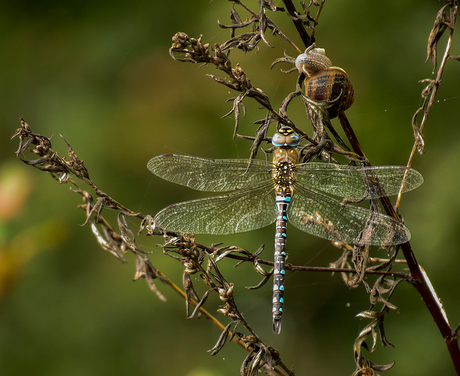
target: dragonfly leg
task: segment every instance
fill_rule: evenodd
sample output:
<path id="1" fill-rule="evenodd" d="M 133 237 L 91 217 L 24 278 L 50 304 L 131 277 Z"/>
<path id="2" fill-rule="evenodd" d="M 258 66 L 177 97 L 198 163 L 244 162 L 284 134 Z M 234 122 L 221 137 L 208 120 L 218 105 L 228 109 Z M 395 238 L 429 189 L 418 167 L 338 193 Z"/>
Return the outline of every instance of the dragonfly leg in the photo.
<path id="1" fill-rule="evenodd" d="M 342 204 L 342 208 L 349 204 L 355 203 L 359 203 L 366 200 L 369 200 L 370 198 L 369 193 L 368 195 L 367 193 L 362 196 L 357 198 L 344 198 L 341 203 Z"/>

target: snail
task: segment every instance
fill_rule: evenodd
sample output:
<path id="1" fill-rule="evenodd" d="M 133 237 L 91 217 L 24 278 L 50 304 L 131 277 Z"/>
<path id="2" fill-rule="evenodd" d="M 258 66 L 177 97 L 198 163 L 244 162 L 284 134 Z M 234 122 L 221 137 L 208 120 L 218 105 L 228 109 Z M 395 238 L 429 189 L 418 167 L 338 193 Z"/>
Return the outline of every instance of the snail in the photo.
<path id="1" fill-rule="evenodd" d="M 326 107 L 330 118 L 334 118 L 349 108 L 354 103 L 354 90 L 346 72 L 342 69 L 338 67 L 333 67 L 331 61 L 325 54 L 325 50 L 321 48 L 316 48 L 312 44 L 305 52 L 296 58 L 295 63 L 297 69 L 306 76 L 304 83 L 306 96 L 314 100 L 327 102 L 331 105 Z"/>

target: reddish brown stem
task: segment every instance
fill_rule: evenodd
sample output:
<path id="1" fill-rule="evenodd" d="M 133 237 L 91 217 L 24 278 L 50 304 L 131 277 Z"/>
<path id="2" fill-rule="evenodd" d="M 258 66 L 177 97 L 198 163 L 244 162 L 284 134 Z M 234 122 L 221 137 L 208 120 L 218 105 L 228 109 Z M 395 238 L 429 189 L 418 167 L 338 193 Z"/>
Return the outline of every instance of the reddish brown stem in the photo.
<path id="1" fill-rule="evenodd" d="M 456 332 L 452 329 L 448 322 L 442 307 L 439 302 L 438 298 L 432 288 L 430 288 L 431 284 L 427 279 L 425 274 L 417 261 L 409 242 L 400 245 L 408 265 L 411 275 L 413 279 L 412 283 L 419 293 L 431 314 L 443 337 L 457 373 L 460 376 L 460 350 L 458 344 Z M 357 138 L 346 117 L 345 114 L 340 114 L 339 119 L 346 135 L 355 153 L 359 154 L 360 156 L 365 157 L 362 149 Z M 396 219 L 400 219 L 388 197 L 382 197 L 380 201 L 386 213 Z"/>
<path id="2" fill-rule="evenodd" d="M 296 28 L 296 29 L 300 36 L 305 46 L 306 47 L 307 47 L 314 43 L 314 38 L 311 38 L 308 34 L 303 24 L 302 20 L 298 18 L 299 14 L 297 12 L 292 0 L 283 0 L 283 2 L 289 15 L 290 15 Z"/>

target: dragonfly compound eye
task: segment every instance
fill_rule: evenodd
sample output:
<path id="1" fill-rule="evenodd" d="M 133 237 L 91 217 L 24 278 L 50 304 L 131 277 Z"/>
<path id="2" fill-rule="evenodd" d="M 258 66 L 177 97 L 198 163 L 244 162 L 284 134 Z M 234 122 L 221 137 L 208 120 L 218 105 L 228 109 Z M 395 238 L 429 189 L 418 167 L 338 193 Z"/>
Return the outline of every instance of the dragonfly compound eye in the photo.
<path id="1" fill-rule="evenodd" d="M 289 127 L 283 127 L 276 133 L 275 133 L 272 139 L 272 145 L 283 148 L 292 148 L 296 146 L 300 143 L 301 139 L 299 134 L 295 132 Z"/>

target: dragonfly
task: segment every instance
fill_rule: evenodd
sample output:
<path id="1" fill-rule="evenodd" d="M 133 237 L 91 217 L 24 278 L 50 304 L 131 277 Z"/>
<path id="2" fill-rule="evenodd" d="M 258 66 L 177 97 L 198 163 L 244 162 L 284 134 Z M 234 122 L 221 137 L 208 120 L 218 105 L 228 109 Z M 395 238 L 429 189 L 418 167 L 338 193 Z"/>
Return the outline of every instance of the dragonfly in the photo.
<path id="1" fill-rule="evenodd" d="M 166 154 L 152 158 L 147 166 L 152 173 L 168 181 L 200 191 L 227 192 L 226 194 L 177 203 L 164 208 L 154 218 L 155 225 L 160 228 L 176 232 L 199 234 L 224 235 L 252 231 L 276 223 L 273 276 L 273 332 L 279 334 L 281 330 L 281 318 L 283 313 L 286 248 L 286 232 L 287 222 L 306 233 L 333 241 L 359 245 L 374 245 L 382 247 L 404 243 L 410 240 L 410 231 L 403 223 L 378 211 L 350 204 L 353 200 L 371 199 L 398 194 L 404 177 L 404 193 L 416 188 L 423 183 L 423 176 L 413 169 L 397 166 L 378 166 L 374 167 L 352 166 L 318 162 L 300 163 L 300 135 L 289 127 L 281 127 L 273 136 L 272 143 L 276 148 L 273 153 L 273 161 L 240 159 L 209 159 L 186 155 Z M 345 198 L 344 202 L 329 196 Z"/>

